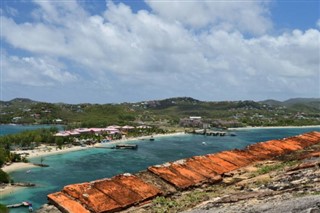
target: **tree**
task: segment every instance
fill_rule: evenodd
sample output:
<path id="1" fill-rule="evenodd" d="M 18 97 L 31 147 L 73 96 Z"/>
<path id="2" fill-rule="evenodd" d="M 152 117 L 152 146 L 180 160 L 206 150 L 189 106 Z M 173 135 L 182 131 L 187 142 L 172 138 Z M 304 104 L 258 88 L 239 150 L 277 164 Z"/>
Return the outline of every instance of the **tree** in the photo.
<path id="1" fill-rule="evenodd" d="M 0 204 L 0 212 L 3 213 L 9 213 L 9 209 L 4 205 Z"/>
<path id="2" fill-rule="evenodd" d="M 10 182 L 10 178 L 8 174 L 1 169 L 0 170 L 0 183 L 9 183 Z"/>
<path id="3" fill-rule="evenodd" d="M 6 160 L 8 156 L 6 150 L 2 148 L 0 148 L 0 167 L 2 167 L 6 161 Z"/>

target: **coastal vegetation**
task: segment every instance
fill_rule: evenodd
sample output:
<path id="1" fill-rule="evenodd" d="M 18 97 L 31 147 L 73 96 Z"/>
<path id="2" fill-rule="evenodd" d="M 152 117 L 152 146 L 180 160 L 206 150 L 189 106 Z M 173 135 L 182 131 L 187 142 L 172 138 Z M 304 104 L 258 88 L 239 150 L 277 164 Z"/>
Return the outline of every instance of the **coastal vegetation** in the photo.
<path id="1" fill-rule="evenodd" d="M 6 102 L 4 101 L 0 102 L 1 110 L 0 123 L 33 124 L 61 124 L 70 126 L 70 128 L 79 127 L 103 127 L 114 124 L 123 125 L 146 124 L 150 124 L 163 127 L 177 127 L 185 125 L 184 120 L 192 116 L 197 116 L 202 118 L 202 122 L 215 127 L 222 126 L 232 127 L 247 126 L 287 126 L 314 125 L 319 124 L 320 118 L 320 99 L 292 99 L 282 102 L 273 100 L 269 100 L 257 102 L 253 101 L 223 101 L 217 102 L 201 101 L 187 97 L 180 97 L 161 100 L 146 101 L 134 103 L 108 104 L 80 104 L 48 103 L 38 102 L 27 99 L 16 99 Z"/>

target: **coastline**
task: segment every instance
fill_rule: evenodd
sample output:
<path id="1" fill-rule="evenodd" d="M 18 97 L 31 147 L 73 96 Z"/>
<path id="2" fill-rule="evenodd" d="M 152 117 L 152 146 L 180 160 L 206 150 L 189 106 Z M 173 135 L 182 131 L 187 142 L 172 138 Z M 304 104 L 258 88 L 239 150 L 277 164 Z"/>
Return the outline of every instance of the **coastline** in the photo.
<path id="1" fill-rule="evenodd" d="M 228 130 L 242 130 L 259 129 L 275 129 L 292 128 L 320 128 L 320 125 L 309 125 L 305 126 L 254 126 L 240 127 L 232 128 L 228 128 Z"/>
<path id="2" fill-rule="evenodd" d="M 16 186 L 7 184 L 5 185 L 0 186 L 0 196 L 1 198 L 13 193 L 23 188 L 23 187 Z"/>
<path id="3" fill-rule="evenodd" d="M 24 153 L 28 153 L 27 159 L 30 159 L 38 157 L 43 157 L 52 155 L 61 154 L 68 152 L 77 151 L 85 149 L 92 147 L 93 146 L 83 147 L 79 146 L 65 147 L 61 148 L 63 149 L 58 149 L 58 147 L 56 146 L 47 146 L 41 145 L 40 148 L 32 150 L 14 151 L 14 152 L 19 154 Z"/>
<path id="4" fill-rule="evenodd" d="M 38 148 L 34 150 L 15 151 L 15 153 L 28 153 L 27 159 L 31 159 L 39 157 L 42 157 L 67 153 L 77 151 L 98 147 L 101 147 L 106 145 L 110 145 L 129 142 L 141 140 L 148 140 L 152 135 L 153 138 L 166 137 L 177 136 L 187 134 L 184 132 L 174 132 L 176 133 L 161 134 L 149 135 L 145 136 L 125 138 L 118 140 L 111 141 L 106 143 L 98 143 L 92 146 L 90 146 L 80 147 L 82 146 L 63 147 L 63 149 L 57 149 L 57 146 L 47 146 L 43 145 Z M 311 125 L 307 126 L 266 126 L 252 127 L 252 126 L 232 128 L 227 129 L 233 131 L 240 130 L 264 129 L 270 129 L 293 128 L 320 128 L 320 125 Z M 31 163 L 24 163 L 18 162 L 20 163 L 13 163 L 7 166 L 3 166 L 1 169 L 8 173 L 18 170 L 31 168 L 38 167 Z"/>
<path id="5" fill-rule="evenodd" d="M 27 159 L 31 159 L 39 157 L 43 157 L 53 155 L 62 154 L 77 151 L 88 149 L 96 147 L 100 147 L 105 145 L 122 143 L 140 140 L 145 140 L 150 139 L 151 135 L 148 136 L 143 136 L 130 138 L 126 138 L 118 140 L 111 141 L 106 143 L 98 143 L 92 146 L 87 146 L 83 147 L 79 146 L 65 147 L 62 149 L 57 149 L 57 146 L 47 146 L 43 145 L 38 148 L 38 149 L 33 150 L 13 151 L 16 153 L 28 153 Z M 37 167 L 37 166 L 31 163 L 27 163 L 17 162 L 18 163 L 13 163 L 9 165 L 4 166 L 0 169 L 8 173 L 18 170 L 32 168 Z M 178 133 L 160 134 L 152 135 L 155 138 L 163 137 L 167 137 L 181 135 L 186 134 L 183 132 L 176 132 Z"/>
<path id="6" fill-rule="evenodd" d="M 186 134 L 183 132 L 175 132 L 177 133 L 160 134 L 151 135 L 145 136 L 135 137 L 129 138 L 125 138 L 118 140 L 111 141 L 106 143 L 98 143 L 93 146 L 96 147 L 102 147 L 106 145 L 113 144 L 115 144 L 129 142 L 141 140 L 149 140 L 151 136 L 155 139 L 157 138 L 164 137 L 169 137 L 182 135 Z"/>
<path id="7" fill-rule="evenodd" d="M 37 166 L 31 163 L 16 162 L 14 163 L 13 163 L 9 165 L 4 166 L 1 168 L 4 172 L 8 173 L 18 170 L 32 168 L 38 167 Z"/>
<path id="8" fill-rule="evenodd" d="M 28 153 L 27 159 L 29 159 L 54 155 L 62 154 L 77 151 L 98 147 L 111 144 L 116 144 L 134 141 L 142 140 L 146 140 L 150 139 L 151 135 L 146 136 L 142 136 L 138 137 L 127 138 L 116 140 L 101 144 L 102 143 L 98 143 L 92 146 L 81 147 L 79 146 L 65 147 L 62 149 L 57 149 L 57 146 L 48 146 L 43 145 L 38 148 L 39 149 L 31 150 L 15 151 L 15 153 Z M 29 169 L 39 167 L 31 163 L 16 162 L 9 165 L 6 165 L 1 168 L 4 172 L 9 173 L 19 170 L 25 169 Z M 0 186 L 0 196 L 6 196 L 19 190 L 23 188 L 23 187 L 8 184 Z M 158 134 L 152 135 L 154 139 L 161 137 L 168 137 L 173 136 L 184 135 L 184 132 L 175 132 L 177 133 L 162 134 Z"/>

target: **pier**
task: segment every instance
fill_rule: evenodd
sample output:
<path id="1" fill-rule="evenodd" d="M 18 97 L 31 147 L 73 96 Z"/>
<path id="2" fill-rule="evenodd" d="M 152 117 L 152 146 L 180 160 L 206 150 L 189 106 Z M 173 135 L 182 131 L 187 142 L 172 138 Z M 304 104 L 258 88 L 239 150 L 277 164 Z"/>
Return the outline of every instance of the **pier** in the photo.
<path id="1" fill-rule="evenodd" d="M 123 145 L 120 144 L 118 145 L 117 146 L 116 144 L 115 149 L 137 149 L 138 147 L 138 145 L 134 144 L 136 145 L 121 144 Z"/>
<path id="2" fill-rule="evenodd" d="M 214 136 L 223 136 L 227 135 L 227 132 L 223 131 L 216 131 L 205 129 L 197 129 L 199 130 L 190 131 L 192 132 L 188 132 L 186 133 L 199 135 Z"/>
<path id="3" fill-rule="evenodd" d="M 32 206 L 32 204 L 28 202 L 22 202 L 20 203 L 8 205 L 5 207 L 9 208 L 13 208 L 26 207 Z"/>

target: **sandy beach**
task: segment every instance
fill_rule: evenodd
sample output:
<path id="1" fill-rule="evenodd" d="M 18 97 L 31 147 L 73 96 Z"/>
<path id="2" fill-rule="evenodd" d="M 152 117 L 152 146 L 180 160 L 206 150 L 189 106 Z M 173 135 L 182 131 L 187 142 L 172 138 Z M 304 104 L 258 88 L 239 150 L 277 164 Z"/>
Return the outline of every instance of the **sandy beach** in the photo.
<path id="1" fill-rule="evenodd" d="M 102 146 L 110 144 L 115 144 L 128 142 L 132 141 L 143 140 L 148 140 L 152 137 L 151 136 L 151 135 L 147 135 L 149 136 L 144 136 L 128 138 L 125 138 L 118 140 L 111 141 L 103 144 L 99 143 L 95 144 L 95 146 Z M 163 134 L 158 134 L 152 135 L 153 138 L 156 140 L 156 138 L 163 137 L 167 137 L 183 135 L 186 134 L 183 132 L 179 132 L 175 133 Z"/>
<path id="2" fill-rule="evenodd" d="M 51 155 L 60 154 L 68 152 L 83 150 L 83 149 L 90 148 L 90 146 L 84 147 L 79 146 L 65 147 L 61 148 L 63 149 L 58 149 L 58 147 L 56 146 L 50 146 L 42 145 L 33 150 L 29 150 L 15 151 L 13 152 L 20 154 L 25 153 L 29 154 L 27 156 L 28 159 L 38 157 L 48 156 Z"/>
<path id="3" fill-rule="evenodd" d="M 9 165 L 2 167 L 2 170 L 8 173 L 18 170 L 23 169 L 29 169 L 36 167 L 36 166 L 31 163 L 27 163 L 20 162 L 16 163 L 12 163 L 11 165 Z M 10 194 L 14 192 L 23 188 L 23 187 L 6 184 L 2 184 L 4 185 L 0 185 L 0 195 L 3 196 Z"/>
<path id="4" fill-rule="evenodd" d="M 31 163 L 16 162 L 18 163 L 13 163 L 9 165 L 2 167 L 2 170 L 5 172 L 10 173 L 10 172 L 22 169 L 25 169 L 37 167 Z"/>
<path id="5" fill-rule="evenodd" d="M 0 199 L 2 195 L 3 196 L 10 194 L 19 190 L 23 188 L 23 187 L 14 186 L 10 185 L 2 185 L 4 186 L 0 186 Z"/>

